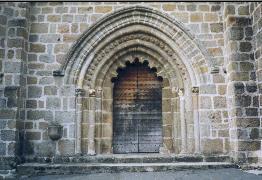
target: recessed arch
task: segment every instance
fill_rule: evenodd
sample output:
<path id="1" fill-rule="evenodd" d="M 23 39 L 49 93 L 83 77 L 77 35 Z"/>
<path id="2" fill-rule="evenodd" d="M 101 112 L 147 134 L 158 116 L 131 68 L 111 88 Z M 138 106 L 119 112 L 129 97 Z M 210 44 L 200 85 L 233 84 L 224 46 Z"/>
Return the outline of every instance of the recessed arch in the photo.
<path id="1" fill-rule="evenodd" d="M 214 65 L 212 58 L 203 47 L 201 44 L 182 24 L 175 20 L 162 13 L 147 7 L 134 6 L 117 11 L 102 19 L 85 32 L 73 46 L 67 55 L 64 63 L 61 67 L 60 71 L 65 71 L 65 75 L 74 79 L 80 76 L 79 75 L 82 68 L 83 70 L 83 63 L 84 61 L 87 67 L 92 61 L 92 60 L 95 55 L 94 49 L 109 36 L 114 36 L 114 32 L 118 31 L 133 24 L 136 25 L 144 25 L 148 26 L 151 32 L 159 31 L 168 38 L 169 42 L 172 46 L 176 45 L 178 47 L 174 47 L 176 53 L 180 54 L 181 59 L 187 60 L 189 62 L 183 63 L 188 66 L 187 69 L 190 67 L 195 70 L 192 72 L 195 76 L 199 77 L 198 83 L 194 83 L 199 85 L 201 77 L 201 73 L 204 74 L 208 72 L 201 72 L 201 67 L 206 67 L 204 69 L 208 69 L 208 67 Z M 76 81 L 69 81 L 65 80 L 70 84 Z"/>

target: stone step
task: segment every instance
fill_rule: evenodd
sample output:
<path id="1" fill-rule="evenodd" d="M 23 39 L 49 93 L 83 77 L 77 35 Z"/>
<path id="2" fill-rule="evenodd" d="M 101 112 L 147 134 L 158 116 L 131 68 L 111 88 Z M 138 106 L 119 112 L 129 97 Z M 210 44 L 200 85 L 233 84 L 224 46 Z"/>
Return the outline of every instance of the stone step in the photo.
<path id="1" fill-rule="evenodd" d="M 150 154 L 127 154 L 129 155 L 121 154 L 114 154 L 112 155 L 107 155 L 85 156 L 57 156 L 48 158 L 40 157 L 29 157 L 25 158 L 24 162 L 27 163 L 53 163 L 57 164 L 70 163 L 164 163 L 185 162 L 230 162 L 230 160 L 229 156 L 211 156 L 189 155 L 172 155 Z"/>
<path id="2" fill-rule="evenodd" d="M 74 163 L 62 164 L 40 163 L 25 163 L 17 166 L 17 172 L 20 177 L 30 176 L 45 175 L 56 175 L 63 174 L 67 175 L 74 174 L 84 174 L 103 173 L 107 173 L 130 172 L 148 172 L 171 171 L 177 171 L 186 170 L 207 169 L 230 168 L 235 168 L 236 165 L 226 162 L 178 162 L 176 163 Z"/>

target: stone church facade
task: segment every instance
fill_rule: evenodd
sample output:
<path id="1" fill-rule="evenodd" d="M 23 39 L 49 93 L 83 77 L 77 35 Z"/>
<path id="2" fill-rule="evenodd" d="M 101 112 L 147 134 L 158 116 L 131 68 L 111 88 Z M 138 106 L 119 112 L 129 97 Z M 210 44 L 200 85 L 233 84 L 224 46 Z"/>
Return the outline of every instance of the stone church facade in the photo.
<path id="1" fill-rule="evenodd" d="M 33 3 L 9 2 L 0 4 L 0 161 L 1 173 L 6 175 L 15 171 L 17 164 L 25 162 L 32 162 L 38 158 L 51 158 L 61 156 L 92 156 L 119 153 L 155 152 L 166 155 L 193 155 L 229 157 L 231 162 L 239 164 L 262 163 L 261 139 L 262 135 L 261 113 L 262 99 L 262 62 L 261 57 L 262 29 L 262 3 L 253 2 L 185 3 L 178 2 L 170 3 L 82 2 L 37 2 Z M 52 141 L 49 130 L 52 124 L 61 125 L 61 138 Z M 134 119 L 141 119 L 142 115 L 147 120 L 144 124 L 139 121 L 141 128 L 131 125 Z M 138 105 L 140 110 L 135 109 Z"/>

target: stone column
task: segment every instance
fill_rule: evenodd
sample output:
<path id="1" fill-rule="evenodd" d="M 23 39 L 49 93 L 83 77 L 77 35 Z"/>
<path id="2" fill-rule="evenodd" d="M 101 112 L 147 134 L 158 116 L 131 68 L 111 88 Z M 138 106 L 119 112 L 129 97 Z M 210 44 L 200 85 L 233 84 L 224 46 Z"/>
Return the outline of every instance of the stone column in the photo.
<path id="1" fill-rule="evenodd" d="M 98 88 L 96 91 L 96 100 L 95 105 L 96 103 L 95 112 L 95 124 L 98 123 L 99 123 L 99 127 L 97 129 L 98 132 L 95 132 L 96 137 L 98 137 L 98 139 L 96 139 L 97 147 L 96 145 L 97 149 L 97 152 L 95 153 L 100 154 L 101 152 L 101 148 L 102 134 L 102 130 L 103 130 L 101 122 L 102 118 L 102 88 Z"/>
<path id="2" fill-rule="evenodd" d="M 192 90 L 192 96 L 193 112 L 194 128 L 195 144 L 195 153 L 198 154 L 200 153 L 200 131 L 199 127 L 200 129 L 199 122 L 199 87 L 193 87 Z"/>
<path id="3" fill-rule="evenodd" d="M 76 116 L 75 131 L 75 135 L 76 139 L 75 144 L 75 154 L 81 154 L 81 133 L 82 117 L 82 98 L 84 94 L 84 90 L 79 88 L 75 90 L 76 96 Z"/>
<path id="4" fill-rule="evenodd" d="M 180 100 L 180 113 L 181 129 L 181 139 L 182 143 L 181 152 L 179 153 L 183 154 L 187 153 L 187 143 L 186 128 L 185 111 L 185 104 L 184 89 L 180 88 L 178 93 Z"/>
<path id="5" fill-rule="evenodd" d="M 89 121 L 88 136 L 88 154 L 90 155 L 94 155 L 96 154 L 95 149 L 95 106 L 96 96 L 95 89 L 90 89 L 89 92 L 89 116 L 88 123 Z"/>

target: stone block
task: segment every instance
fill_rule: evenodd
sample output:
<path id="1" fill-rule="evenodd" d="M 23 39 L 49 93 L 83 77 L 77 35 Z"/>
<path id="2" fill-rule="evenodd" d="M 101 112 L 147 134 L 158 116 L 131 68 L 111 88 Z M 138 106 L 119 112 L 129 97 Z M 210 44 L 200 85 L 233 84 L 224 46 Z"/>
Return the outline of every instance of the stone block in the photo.
<path id="1" fill-rule="evenodd" d="M 95 9 L 95 13 L 107 13 L 112 11 L 112 6 L 96 6 Z"/>
<path id="2" fill-rule="evenodd" d="M 254 64 L 250 62 L 241 62 L 239 63 L 240 71 L 250 71 L 254 70 Z"/>
<path id="3" fill-rule="evenodd" d="M 69 48 L 68 44 L 56 44 L 54 48 L 54 52 L 57 53 L 67 53 L 67 52 Z"/>
<path id="4" fill-rule="evenodd" d="M 42 96 L 42 87 L 38 86 L 29 86 L 28 91 L 28 97 L 31 98 L 38 98 Z"/>
<path id="5" fill-rule="evenodd" d="M 62 18 L 62 22 L 66 22 L 71 23 L 73 22 L 73 17 L 75 16 L 71 15 L 63 15 Z"/>
<path id="6" fill-rule="evenodd" d="M 0 154 L 1 156 L 6 155 L 6 143 L 2 143 L 1 141 L 0 146 Z"/>
<path id="7" fill-rule="evenodd" d="M 209 22 L 217 22 L 219 19 L 218 15 L 215 13 L 205 13 L 204 16 L 204 21 Z M 223 25 L 221 22 L 222 26 L 223 27 Z M 221 29 L 223 30 L 223 28 Z M 210 25 L 211 27 L 211 24 Z"/>
<path id="8" fill-rule="evenodd" d="M 201 139 L 202 149 L 203 153 L 206 154 L 216 154 L 223 153 L 223 139 L 203 139 L 202 141 Z"/>
<path id="9" fill-rule="evenodd" d="M 228 15 L 234 15 L 235 13 L 235 9 L 234 5 L 226 5 L 225 8 L 225 13 L 224 11 L 225 17 Z"/>
<path id="10" fill-rule="evenodd" d="M 21 62 L 5 62 L 4 67 L 4 72 L 9 73 L 20 73 L 21 71 Z"/>
<path id="11" fill-rule="evenodd" d="M 26 28 L 27 27 L 27 23 L 26 19 L 13 19 L 8 21 L 8 26 L 11 27 L 22 27 Z"/>
<path id="12" fill-rule="evenodd" d="M 48 14 L 53 13 L 53 8 L 51 7 L 43 7 L 42 10 L 42 14 Z"/>
<path id="13" fill-rule="evenodd" d="M 62 111 L 56 111 L 55 114 L 55 120 L 62 123 L 73 123 L 75 118 L 75 114 L 74 112 Z"/>
<path id="14" fill-rule="evenodd" d="M 258 109 L 256 108 L 246 108 L 246 115 L 249 116 L 258 116 Z"/>
<path id="15" fill-rule="evenodd" d="M 69 33 L 70 31 L 69 25 L 67 24 L 62 24 L 58 25 L 58 32 L 61 33 Z"/>
<path id="16" fill-rule="evenodd" d="M 174 11 L 176 9 L 176 5 L 175 4 L 171 4 L 167 3 L 169 4 L 164 4 L 162 5 L 162 9 L 165 11 Z"/>
<path id="17" fill-rule="evenodd" d="M 40 77 L 39 84 L 47 85 L 55 83 L 54 82 L 54 78 L 52 77 L 42 77 L 41 79 Z"/>
<path id="18" fill-rule="evenodd" d="M 212 23 L 211 22 L 210 27 L 211 32 L 218 33 L 219 33 L 223 32 L 223 23 Z"/>
<path id="19" fill-rule="evenodd" d="M 61 99 L 57 97 L 47 97 L 46 102 L 46 108 L 49 109 L 60 109 L 61 107 Z"/>
<path id="20" fill-rule="evenodd" d="M 27 111 L 27 119 L 30 120 L 36 120 L 43 119 L 48 121 L 52 121 L 53 119 L 53 113 L 51 111 L 39 110 L 31 110 Z"/>
<path id="21" fill-rule="evenodd" d="M 50 157 L 55 155 L 56 147 L 56 146 L 55 142 L 51 141 L 43 141 L 40 143 L 35 144 L 35 149 L 36 155 L 47 157 Z"/>
<path id="22" fill-rule="evenodd" d="M 249 73 L 247 72 L 232 72 L 229 77 L 230 80 L 235 81 L 246 81 L 250 80 L 249 75 Z"/>
<path id="23" fill-rule="evenodd" d="M 44 89 L 44 95 L 57 95 L 57 87 L 55 86 L 45 86 Z"/>
<path id="24" fill-rule="evenodd" d="M 196 7 L 198 7 L 194 4 L 188 4 L 186 7 L 187 11 L 196 11 Z"/>
<path id="25" fill-rule="evenodd" d="M 40 42 L 45 43 L 56 43 L 60 40 L 58 39 L 61 39 L 61 35 L 59 34 L 44 34 L 40 36 Z"/>
<path id="26" fill-rule="evenodd" d="M 239 6 L 238 9 L 238 14 L 241 15 L 249 15 L 249 6 Z"/>
<path id="27" fill-rule="evenodd" d="M 233 99 L 234 105 L 237 106 L 243 107 L 247 107 L 251 105 L 251 96 L 247 95 L 236 95 Z"/>
<path id="28" fill-rule="evenodd" d="M 74 153 L 74 141 L 68 140 L 59 140 L 58 143 L 58 151 L 59 151 L 61 155 L 73 155 Z"/>
<path id="29" fill-rule="evenodd" d="M 207 96 L 200 96 L 200 108 L 203 109 L 212 109 L 212 106 L 211 97 Z"/>
<path id="30" fill-rule="evenodd" d="M 78 13 L 81 14 L 88 14 L 93 12 L 93 7 L 89 6 L 91 7 L 78 7 Z"/>
<path id="31" fill-rule="evenodd" d="M 212 5 L 211 8 L 212 13 L 213 12 L 218 11 L 220 11 L 221 7 L 221 5 Z"/>
<path id="32" fill-rule="evenodd" d="M 227 106 L 226 97 L 221 96 L 217 96 L 213 98 L 214 104 L 214 108 L 217 109 L 223 108 L 227 108 Z"/>
<path id="33" fill-rule="evenodd" d="M 8 39 L 7 44 L 8 47 L 11 48 L 19 48 L 23 47 L 23 43 L 24 43 L 23 39 Z"/>
<path id="34" fill-rule="evenodd" d="M 216 94 L 216 86 L 214 85 L 201 85 L 200 88 L 200 94 Z"/>
<path id="35" fill-rule="evenodd" d="M 189 19 L 189 13 L 185 12 L 173 12 L 172 15 L 178 20 L 184 23 L 188 23 Z"/>
<path id="36" fill-rule="evenodd" d="M 228 36 L 230 40 L 242 40 L 244 36 L 244 32 L 243 28 L 239 27 L 233 27 L 231 28 L 230 28 Z"/>
<path id="37" fill-rule="evenodd" d="M 6 109 L 0 109 L 0 119 L 15 119 L 16 117 L 16 112 L 17 114 L 16 110 Z"/>
<path id="38" fill-rule="evenodd" d="M 0 15 L 0 24 L 2 25 L 6 25 L 7 21 L 7 17 L 3 15 Z"/>
<path id="39" fill-rule="evenodd" d="M 45 52 L 46 48 L 46 46 L 42 44 L 36 44 L 30 43 L 30 52 L 41 53 L 41 52 Z"/>
<path id="40" fill-rule="evenodd" d="M 4 141 L 15 141 L 16 139 L 16 131 L 12 130 L 1 130 L 1 140 Z"/>
<path id="41" fill-rule="evenodd" d="M 39 132 L 26 132 L 25 135 L 26 140 L 41 140 L 41 133 Z"/>
<path id="42" fill-rule="evenodd" d="M 67 13 L 69 8 L 67 7 L 56 7 L 55 10 L 55 12 L 60 14 L 65 13 Z"/>
<path id="43" fill-rule="evenodd" d="M 252 49 L 252 44 L 249 42 L 240 42 L 240 46 L 239 50 L 242 52 L 250 52 Z"/>
<path id="44" fill-rule="evenodd" d="M 48 21 L 51 22 L 61 22 L 61 15 L 48 15 L 47 18 Z"/>
<path id="45" fill-rule="evenodd" d="M 239 141 L 238 144 L 238 150 L 241 151 L 255 151 L 260 150 L 261 141 Z"/>
<path id="46" fill-rule="evenodd" d="M 190 17 L 190 21 L 193 22 L 202 22 L 203 20 L 203 14 L 201 13 L 192 13 Z"/>
<path id="47" fill-rule="evenodd" d="M 37 101 L 35 100 L 26 100 L 26 108 L 37 108 Z"/>
<path id="48" fill-rule="evenodd" d="M 31 26 L 31 31 L 29 32 L 34 33 L 48 33 L 48 25 L 50 24 L 46 23 L 32 23 Z"/>

